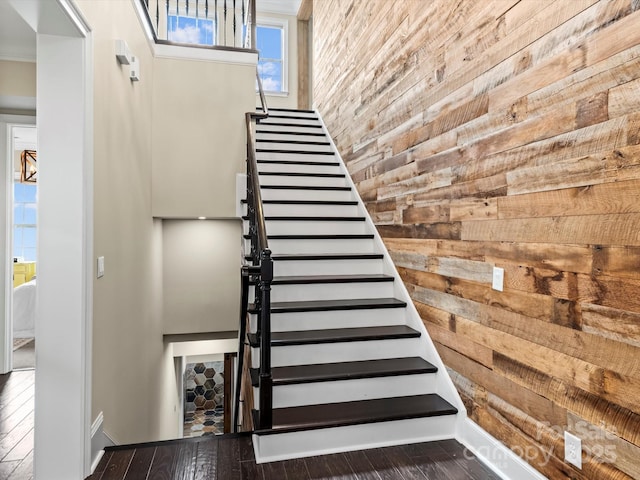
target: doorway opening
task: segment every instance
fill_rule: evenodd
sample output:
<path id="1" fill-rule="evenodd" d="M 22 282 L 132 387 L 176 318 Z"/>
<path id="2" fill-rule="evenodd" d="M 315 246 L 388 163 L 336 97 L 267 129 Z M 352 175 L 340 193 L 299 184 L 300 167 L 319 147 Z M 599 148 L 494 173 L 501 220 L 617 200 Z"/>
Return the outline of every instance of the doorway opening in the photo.
<path id="1" fill-rule="evenodd" d="M 37 264 L 36 260 L 37 234 L 37 134 L 36 127 L 28 125 L 13 126 L 11 130 L 11 155 L 9 160 L 11 172 L 8 187 L 12 201 L 8 203 L 7 219 L 10 219 L 10 231 L 11 255 L 10 262 L 12 274 L 12 339 L 12 370 L 35 369 L 35 323 Z"/>

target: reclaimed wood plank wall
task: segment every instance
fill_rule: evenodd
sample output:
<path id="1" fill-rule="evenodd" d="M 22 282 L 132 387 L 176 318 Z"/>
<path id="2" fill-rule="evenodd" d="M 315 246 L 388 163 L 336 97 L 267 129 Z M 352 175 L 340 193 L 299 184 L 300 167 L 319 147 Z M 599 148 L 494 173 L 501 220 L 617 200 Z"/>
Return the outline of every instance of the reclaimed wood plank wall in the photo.
<path id="1" fill-rule="evenodd" d="M 640 0 L 395 0 L 316 0 L 314 4 L 314 98 L 360 192 L 467 407 L 470 418 L 551 479 L 611 479 L 640 478 L 640 104 Z M 582 437 L 584 450 L 582 471 L 564 463 L 564 429 Z M 492 266 L 505 268 L 505 292 L 491 290 Z"/>

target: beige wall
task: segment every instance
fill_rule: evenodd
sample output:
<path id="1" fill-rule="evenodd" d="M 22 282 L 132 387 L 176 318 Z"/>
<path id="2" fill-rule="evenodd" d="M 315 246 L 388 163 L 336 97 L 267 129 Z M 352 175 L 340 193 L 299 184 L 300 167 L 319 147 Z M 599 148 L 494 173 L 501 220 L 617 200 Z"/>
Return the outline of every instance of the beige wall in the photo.
<path id="1" fill-rule="evenodd" d="M 640 4 L 633 0 L 519 1 L 318 0 L 314 2 L 315 99 L 380 232 L 467 407 L 469 417 L 551 479 L 606 480 L 640 478 L 640 296 L 640 201 L 640 27 Z M 564 462 L 563 430 L 581 436 L 585 454 L 581 472 Z M 492 266 L 505 268 L 504 292 L 491 289 Z"/>
<path id="2" fill-rule="evenodd" d="M 0 95 L 5 96 L 36 97 L 36 64 L 29 62 L 21 62 L 4 60 L 0 60 Z"/>
<path id="3" fill-rule="evenodd" d="M 298 100 L 298 67 L 297 36 L 297 18 L 294 16 L 281 15 L 273 13 L 265 13 L 262 15 L 258 14 L 258 23 L 263 16 L 266 19 L 272 18 L 279 20 L 287 20 L 288 26 L 288 95 L 267 95 L 266 101 L 269 108 L 281 108 L 296 109 Z M 256 97 L 256 106 L 260 106 L 260 99 L 258 94 Z"/>
<path id="4" fill-rule="evenodd" d="M 170 377 L 171 362 L 166 359 L 162 338 L 161 291 L 162 231 L 160 221 L 153 221 L 151 205 L 151 137 L 153 66 L 151 52 L 130 1 L 106 2 L 79 0 L 78 4 L 92 28 L 94 45 L 94 254 L 105 257 L 105 276 L 94 281 L 92 417 L 104 412 L 104 431 L 118 443 L 146 441 L 175 436 L 180 405 L 155 399 L 175 396 L 175 385 L 172 393 L 170 382 L 159 380 Z M 114 39 L 126 40 L 132 51 L 140 60 L 141 82 L 132 83 L 129 78 L 128 69 L 118 64 L 114 54 Z"/>
<path id="5" fill-rule="evenodd" d="M 157 58 L 155 62 L 152 115 L 153 121 L 152 144 L 153 167 L 152 176 L 153 216 L 168 218 L 195 218 L 199 216 L 222 218 L 234 217 L 236 213 L 235 175 L 244 171 L 246 158 L 244 113 L 254 109 L 253 89 L 255 80 L 255 65 L 239 64 L 227 64 L 210 61 L 181 60 L 169 58 Z"/>
<path id="6" fill-rule="evenodd" d="M 238 324 L 240 291 L 241 225 L 240 220 L 163 220 L 163 240 L 164 324 L 164 332 L 168 334 L 238 330 Z"/>
<path id="7" fill-rule="evenodd" d="M 0 108 L 0 113 L 8 114 L 31 115 L 35 115 L 36 79 L 36 66 L 35 62 L 21 62 L 4 60 L 0 60 L 0 97 L 7 97 L 8 103 L 4 101 L 0 103 L 12 106 L 7 106 Z"/>

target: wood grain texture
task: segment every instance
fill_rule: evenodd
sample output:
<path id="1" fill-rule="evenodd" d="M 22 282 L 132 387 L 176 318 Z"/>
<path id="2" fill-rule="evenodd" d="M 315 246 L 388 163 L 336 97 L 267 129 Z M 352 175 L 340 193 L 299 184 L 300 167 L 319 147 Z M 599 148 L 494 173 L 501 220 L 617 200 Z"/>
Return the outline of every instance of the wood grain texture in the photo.
<path id="1" fill-rule="evenodd" d="M 637 0 L 449 1 L 322 0 L 314 2 L 314 99 L 419 312 L 452 375 L 472 418 L 518 453 L 536 455 L 529 463 L 550 478 L 621 479 L 639 476 L 632 460 L 640 447 L 640 407 L 638 403 L 640 376 L 640 83 L 640 5 Z M 622 455 L 601 462 L 586 457 L 582 472 L 564 463 L 563 440 L 556 427 L 573 427 L 581 422 L 608 431 Z M 490 288 L 492 266 L 505 268 L 505 290 L 499 293 Z"/>

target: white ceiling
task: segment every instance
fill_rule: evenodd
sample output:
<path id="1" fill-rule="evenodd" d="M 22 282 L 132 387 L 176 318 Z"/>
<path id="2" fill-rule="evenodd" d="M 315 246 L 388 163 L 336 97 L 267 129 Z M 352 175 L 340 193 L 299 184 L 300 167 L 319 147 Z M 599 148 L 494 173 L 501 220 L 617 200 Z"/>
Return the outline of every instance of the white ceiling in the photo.
<path id="1" fill-rule="evenodd" d="M 6 0 L 0 0 L 0 59 L 30 61 L 35 62 L 36 58 L 36 37 L 35 33 L 15 11 Z"/>
<path id="2" fill-rule="evenodd" d="M 297 14 L 302 0 L 257 0 L 256 6 L 258 13 L 264 12 L 265 13 L 278 13 L 280 14 L 296 16 Z"/>

